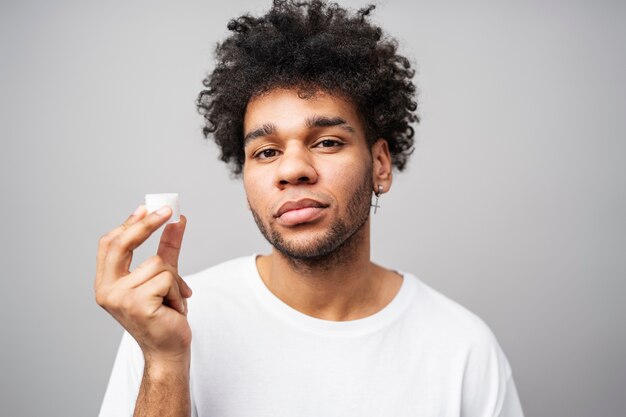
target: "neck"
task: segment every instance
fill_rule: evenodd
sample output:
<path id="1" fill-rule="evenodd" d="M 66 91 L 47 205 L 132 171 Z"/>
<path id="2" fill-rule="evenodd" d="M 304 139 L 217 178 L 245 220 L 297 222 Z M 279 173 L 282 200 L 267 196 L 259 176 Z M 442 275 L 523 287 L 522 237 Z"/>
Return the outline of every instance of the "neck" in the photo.
<path id="1" fill-rule="evenodd" d="M 257 258 L 257 268 L 267 288 L 284 302 L 300 312 L 318 318 L 337 321 L 352 320 L 368 316 L 379 310 L 392 299 L 401 283 L 401 277 L 374 264 L 370 260 L 369 219 L 347 242 L 327 256 L 317 258 L 301 259 L 290 258 L 274 249 L 271 255 Z M 397 276 L 394 284 L 390 287 L 386 285 L 389 281 L 387 273 Z"/>

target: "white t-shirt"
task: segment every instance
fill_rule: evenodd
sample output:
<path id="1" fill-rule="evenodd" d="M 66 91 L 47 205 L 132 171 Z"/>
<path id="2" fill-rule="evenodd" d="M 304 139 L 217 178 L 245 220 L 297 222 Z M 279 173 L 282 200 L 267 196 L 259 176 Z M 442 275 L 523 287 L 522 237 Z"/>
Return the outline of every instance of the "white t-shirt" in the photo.
<path id="1" fill-rule="evenodd" d="M 184 277 L 194 292 L 188 303 L 188 317 L 192 331 L 190 389 L 193 417 L 392 417 L 524 417 L 508 362 L 492 332 L 480 318 L 425 284 L 412 274 L 400 272 L 403 277 L 401 288 L 389 304 L 373 315 L 353 321 L 328 321 L 306 315 L 285 304 L 267 288 L 258 273 L 254 255 L 235 259 Z M 100 417 L 132 416 L 143 373 L 143 357 L 139 346 L 129 334 L 124 332 L 100 412 Z"/>

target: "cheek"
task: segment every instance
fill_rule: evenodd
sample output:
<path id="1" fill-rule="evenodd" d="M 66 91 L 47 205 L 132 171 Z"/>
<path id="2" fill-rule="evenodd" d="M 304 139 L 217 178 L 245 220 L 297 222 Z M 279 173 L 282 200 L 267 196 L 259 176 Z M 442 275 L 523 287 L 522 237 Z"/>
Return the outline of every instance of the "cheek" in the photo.
<path id="1" fill-rule="evenodd" d="M 262 182 L 256 181 L 252 181 L 244 179 L 243 184 L 249 208 L 255 211 L 260 214 L 263 214 L 270 209 L 269 202 L 270 190 L 265 187 Z"/>
<path id="2" fill-rule="evenodd" d="M 255 208 L 257 204 L 258 196 L 257 186 L 255 188 L 254 184 L 249 182 L 244 179 L 243 183 L 247 201 L 250 208 Z"/>
<path id="3" fill-rule="evenodd" d="M 359 188 L 362 184 L 366 175 L 372 176 L 368 169 L 368 165 L 363 163 L 363 161 L 354 160 L 350 159 L 341 164 L 331 164 L 325 167 L 325 176 L 329 184 L 332 184 L 336 198 L 343 200 L 350 197 L 355 189 Z"/>

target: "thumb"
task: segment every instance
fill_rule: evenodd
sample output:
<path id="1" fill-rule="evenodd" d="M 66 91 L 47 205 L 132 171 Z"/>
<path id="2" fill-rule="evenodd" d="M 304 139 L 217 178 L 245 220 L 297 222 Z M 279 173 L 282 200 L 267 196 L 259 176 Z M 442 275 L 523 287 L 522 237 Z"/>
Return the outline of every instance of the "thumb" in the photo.
<path id="1" fill-rule="evenodd" d="M 157 253 L 163 260 L 178 270 L 178 261 L 187 220 L 184 215 L 180 215 L 180 222 L 167 224 L 161 236 L 158 248 Z"/>

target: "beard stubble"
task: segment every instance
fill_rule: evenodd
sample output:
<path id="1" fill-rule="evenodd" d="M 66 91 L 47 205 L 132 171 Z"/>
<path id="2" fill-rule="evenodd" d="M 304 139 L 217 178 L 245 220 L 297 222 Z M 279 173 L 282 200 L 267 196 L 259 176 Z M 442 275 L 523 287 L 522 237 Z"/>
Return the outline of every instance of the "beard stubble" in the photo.
<path id="1" fill-rule="evenodd" d="M 297 245 L 285 239 L 281 233 L 273 228 L 267 228 L 256 211 L 251 206 L 251 211 L 256 224 L 265 238 L 279 253 L 285 257 L 294 269 L 302 272 L 325 271 L 341 265 L 350 264 L 357 254 L 357 250 L 365 236 L 364 226 L 369 218 L 373 188 L 372 176 L 369 168 L 359 185 L 352 194 L 347 204 L 345 216 L 336 218 L 322 237 Z"/>

